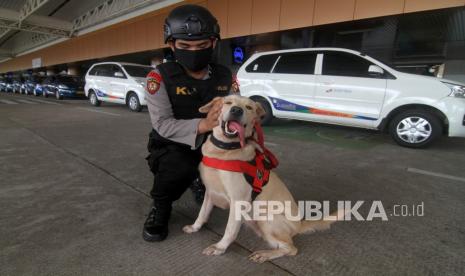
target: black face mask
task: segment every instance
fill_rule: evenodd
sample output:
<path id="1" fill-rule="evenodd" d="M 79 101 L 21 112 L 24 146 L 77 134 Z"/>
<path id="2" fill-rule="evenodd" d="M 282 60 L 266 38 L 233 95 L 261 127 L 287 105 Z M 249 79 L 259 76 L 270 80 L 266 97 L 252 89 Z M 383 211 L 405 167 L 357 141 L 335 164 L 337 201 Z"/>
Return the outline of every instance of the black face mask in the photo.
<path id="1" fill-rule="evenodd" d="M 199 50 L 187 50 L 176 48 L 174 54 L 177 61 L 189 70 L 194 72 L 198 72 L 207 67 L 207 66 L 211 60 L 213 52 L 213 46 L 208 48 Z"/>

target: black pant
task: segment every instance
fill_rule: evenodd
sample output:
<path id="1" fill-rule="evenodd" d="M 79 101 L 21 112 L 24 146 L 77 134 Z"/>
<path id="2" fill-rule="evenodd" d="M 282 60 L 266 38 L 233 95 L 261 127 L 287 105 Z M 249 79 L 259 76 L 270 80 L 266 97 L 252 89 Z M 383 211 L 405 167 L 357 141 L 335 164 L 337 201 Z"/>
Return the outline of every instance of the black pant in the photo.
<path id="1" fill-rule="evenodd" d="M 150 168 L 154 176 L 154 180 L 153 187 L 150 193 L 155 202 L 163 204 L 163 203 L 170 204 L 181 197 L 182 195 L 195 179 L 199 177 L 198 166 L 201 160 L 201 154 L 200 149 L 196 150 L 192 150 L 187 146 L 178 144 L 160 145 L 160 142 L 157 146 L 157 141 L 151 141 L 149 145 L 150 154 L 147 158 Z"/>

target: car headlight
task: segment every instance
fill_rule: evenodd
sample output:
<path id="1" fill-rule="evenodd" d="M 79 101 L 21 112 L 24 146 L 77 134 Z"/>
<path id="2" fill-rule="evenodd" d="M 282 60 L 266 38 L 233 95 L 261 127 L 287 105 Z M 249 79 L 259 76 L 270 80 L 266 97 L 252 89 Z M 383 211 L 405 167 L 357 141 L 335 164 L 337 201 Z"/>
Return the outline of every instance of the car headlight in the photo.
<path id="1" fill-rule="evenodd" d="M 445 82 L 443 83 L 448 86 L 451 90 L 451 92 L 449 96 L 459 98 L 465 98 L 465 86 L 457 85 L 458 84 L 453 84 Z"/>

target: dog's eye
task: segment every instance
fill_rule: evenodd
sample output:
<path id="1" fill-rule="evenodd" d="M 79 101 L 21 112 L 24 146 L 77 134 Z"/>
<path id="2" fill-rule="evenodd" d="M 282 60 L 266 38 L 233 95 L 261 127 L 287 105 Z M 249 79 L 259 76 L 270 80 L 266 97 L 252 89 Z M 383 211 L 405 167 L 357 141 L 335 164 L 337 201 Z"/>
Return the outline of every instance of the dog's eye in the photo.
<path id="1" fill-rule="evenodd" d="M 229 105 L 233 104 L 232 103 L 231 101 L 227 101 L 225 102 L 224 103 L 224 104 Z"/>
<path id="2" fill-rule="evenodd" d="M 246 107 L 248 110 L 252 110 L 253 109 L 250 105 L 246 105 Z"/>

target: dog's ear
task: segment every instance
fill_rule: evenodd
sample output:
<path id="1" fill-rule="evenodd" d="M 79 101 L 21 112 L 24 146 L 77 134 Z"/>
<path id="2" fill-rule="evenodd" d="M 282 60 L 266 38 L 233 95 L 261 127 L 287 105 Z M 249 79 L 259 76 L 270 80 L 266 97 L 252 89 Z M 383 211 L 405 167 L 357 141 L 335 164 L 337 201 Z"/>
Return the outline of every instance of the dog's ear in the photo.
<path id="1" fill-rule="evenodd" d="M 261 119 L 266 113 L 265 109 L 263 108 L 262 104 L 258 103 L 260 102 L 255 102 L 256 106 L 256 113 L 257 117 Z"/>
<path id="2" fill-rule="evenodd" d="M 221 97 L 215 97 L 214 99 L 205 105 L 199 108 L 199 112 L 202 113 L 207 113 L 217 104 L 223 103 L 223 98 Z"/>

